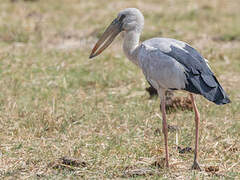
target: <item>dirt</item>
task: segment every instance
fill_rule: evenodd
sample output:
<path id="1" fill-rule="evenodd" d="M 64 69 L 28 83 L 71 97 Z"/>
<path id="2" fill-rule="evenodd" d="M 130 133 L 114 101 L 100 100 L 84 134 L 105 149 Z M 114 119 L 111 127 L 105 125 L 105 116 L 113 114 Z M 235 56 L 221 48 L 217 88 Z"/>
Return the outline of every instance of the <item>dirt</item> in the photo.
<path id="1" fill-rule="evenodd" d="M 161 158 L 157 159 L 154 163 L 153 161 L 152 166 L 162 169 L 165 167 L 165 158 Z"/>
<path id="2" fill-rule="evenodd" d="M 191 111 L 193 110 L 191 100 L 189 97 L 174 97 L 174 95 L 173 91 L 166 91 L 166 113 L 171 114 L 169 113 L 175 112 L 179 110 L 184 111 L 186 110 Z M 151 98 L 155 96 L 157 96 L 157 91 L 151 86 L 145 89 L 149 93 L 150 97 Z"/>
<path id="3" fill-rule="evenodd" d="M 175 97 L 170 100 L 169 101 L 166 105 L 166 113 L 170 113 L 175 112 L 179 110 L 184 111 L 192 111 L 193 109 L 191 101 L 192 100 L 188 97 Z"/>
<path id="4" fill-rule="evenodd" d="M 193 152 L 192 148 L 190 147 L 181 148 L 179 145 L 177 148 L 179 153 L 181 154 Z"/>
<path id="5" fill-rule="evenodd" d="M 121 177 L 127 178 L 125 177 L 130 177 L 145 176 L 150 176 L 156 174 L 156 172 L 152 169 L 148 168 L 144 168 L 128 169 L 128 168 L 123 172 L 123 176 Z"/>
<path id="6" fill-rule="evenodd" d="M 54 169 L 67 169 L 71 171 L 75 170 L 75 168 L 83 167 L 87 167 L 87 163 L 86 162 L 79 159 L 77 159 L 69 157 L 62 157 L 57 160 L 53 162 L 50 162 L 48 165 L 48 167 L 50 167 Z"/>
<path id="7" fill-rule="evenodd" d="M 207 172 L 211 172 L 214 173 L 218 171 L 219 171 L 219 167 L 217 166 L 207 166 L 209 167 L 205 167 L 205 171 Z"/>

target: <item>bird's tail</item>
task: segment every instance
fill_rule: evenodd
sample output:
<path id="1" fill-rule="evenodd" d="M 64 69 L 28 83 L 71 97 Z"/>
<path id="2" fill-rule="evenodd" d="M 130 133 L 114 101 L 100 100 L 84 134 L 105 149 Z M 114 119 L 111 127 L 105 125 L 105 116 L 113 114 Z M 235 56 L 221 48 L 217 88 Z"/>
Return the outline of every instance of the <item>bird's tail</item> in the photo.
<path id="1" fill-rule="evenodd" d="M 228 96 L 214 75 L 193 75 L 187 78 L 187 82 L 185 90 L 186 90 L 190 92 L 203 95 L 204 97 L 210 101 L 214 102 L 215 104 L 220 105 L 226 104 L 231 102 Z"/>

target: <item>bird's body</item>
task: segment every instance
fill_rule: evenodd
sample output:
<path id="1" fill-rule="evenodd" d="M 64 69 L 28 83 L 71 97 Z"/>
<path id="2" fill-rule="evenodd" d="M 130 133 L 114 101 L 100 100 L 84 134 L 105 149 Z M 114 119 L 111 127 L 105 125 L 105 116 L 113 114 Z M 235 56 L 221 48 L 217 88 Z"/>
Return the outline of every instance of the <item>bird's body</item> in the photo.
<path id="1" fill-rule="evenodd" d="M 216 79 L 207 62 L 196 50 L 189 45 L 183 42 L 174 39 L 166 38 L 154 38 L 145 41 L 141 44 L 135 49 L 136 56 L 139 67 L 142 69 L 144 74 L 146 78 L 151 84 L 155 89 L 160 89 L 183 90 L 202 95 L 209 100 L 217 104 L 224 104 L 229 103 L 229 99 L 221 86 Z"/>
<path id="2" fill-rule="evenodd" d="M 199 114 L 192 93 L 199 94 L 203 96 L 207 99 L 217 104 L 225 104 L 230 102 L 229 98 L 217 80 L 206 61 L 196 50 L 186 43 L 178 40 L 167 38 L 153 38 L 145 41 L 140 44 L 139 43 L 140 36 L 144 25 L 144 18 L 141 12 L 135 8 L 127 8 L 119 13 L 117 17 L 106 30 L 96 44 L 91 53 L 90 58 L 96 56 L 109 46 L 116 36 L 123 31 L 124 35 L 123 50 L 128 59 L 141 68 L 147 80 L 158 92 L 161 102 L 162 120 L 166 157 L 166 166 L 169 166 L 168 161 L 169 157 L 168 152 L 168 137 L 165 107 L 165 91 L 169 89 L 174 90 L 184 90 L 190 92 L 190 96 L 195 114 L 196 129 L 195 140 L 195 152 L 193 169 L 200 169 L 198 162 L 198 150 Z"/>
<path id="3" fill-rule="evenodd" d="M 155 38 L 142 43 L 139 47 L 138 57 L 140 66 L 141 67 L 146 78 L 151 84 L 155 89 L 183 89 L 185 88 L 186 78 L 184 74 L 184 69 L 182 65 L 173 58 L 172 57 L 165 54 L 164 51 L 168 49 L 163 50 L 165 49 L 163 48 L 169 48 L 163 44 L 162 45 L 158 44 L 160 46 L 154 46 L 157 44 L 153 44 L 153 42 L 158 41 L 161 43 L 163 39 L 161 38 Z"/>

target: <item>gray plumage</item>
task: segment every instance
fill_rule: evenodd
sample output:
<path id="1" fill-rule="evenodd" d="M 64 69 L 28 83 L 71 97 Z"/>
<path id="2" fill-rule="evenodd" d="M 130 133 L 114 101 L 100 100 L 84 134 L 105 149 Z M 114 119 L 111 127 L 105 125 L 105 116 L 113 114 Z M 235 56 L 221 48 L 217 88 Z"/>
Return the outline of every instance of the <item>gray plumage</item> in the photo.
<path id="1" fill-rule="evenodd" d="M 155 38 L 144 41 L 137 49 L 139 62 L 145 76 L 154 88 L 158 89 L 160 88 L 178 90 L 185 90 L 194 93 L 203 95 L 207 99 L 217 104 L 225 104 L 230 102 L 229 98 L 217 80 L 206 61 L 196 50 L 184 42 L 173 39 L 167 38 Z"/>

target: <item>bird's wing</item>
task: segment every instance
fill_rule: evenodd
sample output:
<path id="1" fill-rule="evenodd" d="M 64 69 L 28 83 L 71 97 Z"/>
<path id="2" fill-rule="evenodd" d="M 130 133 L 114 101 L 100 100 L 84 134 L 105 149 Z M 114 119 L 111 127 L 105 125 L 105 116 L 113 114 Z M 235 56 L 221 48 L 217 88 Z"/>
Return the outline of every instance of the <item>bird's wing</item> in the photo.
<path id="1" fill-rule="evenodd" d="M 183 42 L 174 39 L 164 38 L 153 38 L 142 43 L 144 46 L 154 48 L 156 49 L 165 55 L 173 59 L 184 67 L 187 81 L 185 85 L 185 90 L 202 95 L 209 100 L 214 102 L 217 104 L 224 104 L 230 102 L 226 94 L 209 67 L 205 59 L 193 48 L 189 45 Z"/>
<path id="2" fill-rule="evenodd" d="M 173 58 L 180 63 L 185 67 L 186 71 L 192 72 L 194 74 L 198 74 L 202 73 L 207 74 L 213 74 L 207 63 L 207 61 L 203 58 L 199 52 L 186 43 L 184 42 L 173 39 L 167 38 L 154 38 L 144 42 L 146 45 L 154 47 L 158 49 L 163 53 Z"/>
<path id="3" fill-rule="evenodd" d="M 173 58 L 163 53 L 157 48 L 142 44 L 138 49 L 138 53 L 139 65 L 143 71 L 144 74 L 146 78 L 154 88 L 158 89 L 183 89 L 185 88 L 186 78 L 184 66 L 182 65 Z"/>

